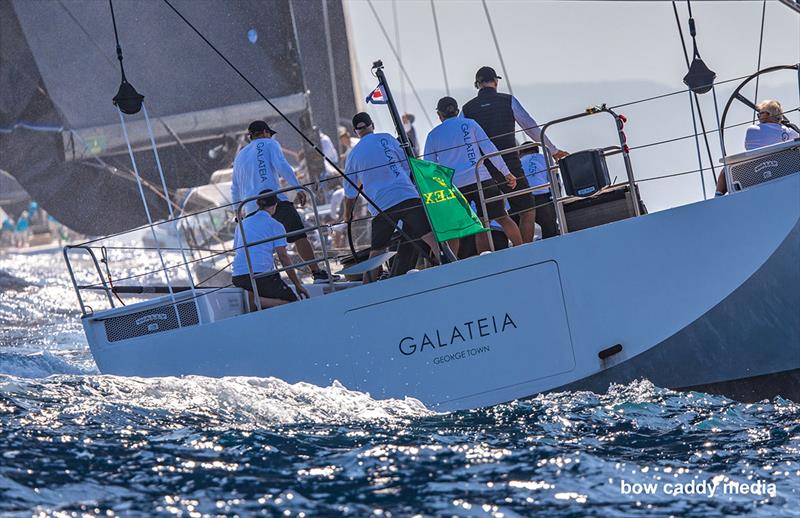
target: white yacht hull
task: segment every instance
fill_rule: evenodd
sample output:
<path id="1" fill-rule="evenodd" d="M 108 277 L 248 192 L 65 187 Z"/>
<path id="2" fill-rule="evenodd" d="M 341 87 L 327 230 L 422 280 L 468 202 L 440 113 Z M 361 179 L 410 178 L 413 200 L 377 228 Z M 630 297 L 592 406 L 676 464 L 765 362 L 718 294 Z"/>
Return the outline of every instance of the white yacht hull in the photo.
<path id="1" fill-rule="evenodd" d="M 288 381 L 328 385 L 334 380 L 378 398 L 415 397 L 434 409 L 449 410 L 486 406 L 557 389 L 589 389 L 604 392 L 610 383 L 647 378 L 657 385 L 673 388 L 698 388 L 750 401 L 779 394 L 800 401 L 800 232 L 800 173 L 734 194 L 567 235 L 260 312 L 109 343 L 95 325 L 104 315 L 87 316 L 83 321 L 96 362 L 102 373 L 133 376 L 273 376 Z"/>

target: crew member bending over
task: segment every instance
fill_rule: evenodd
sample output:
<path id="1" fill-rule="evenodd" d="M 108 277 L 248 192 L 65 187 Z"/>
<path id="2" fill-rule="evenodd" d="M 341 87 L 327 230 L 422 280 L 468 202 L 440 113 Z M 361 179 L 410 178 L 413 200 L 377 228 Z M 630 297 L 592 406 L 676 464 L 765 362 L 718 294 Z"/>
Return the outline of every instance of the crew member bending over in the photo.
<path id="1" fill-rule="evenodd" d="M 234 161 L 231 190 L 231 198 L 234 203 L 255 195 L 266 189 L 275 191 L 280 189 L 277 176 L 278 174 L 291 186 L 300 186 L 294 171 L 286 159 L 278 142 L 271 138 L 275 133 L 264 120 L 252 121 L 248 128 L 248 135 L 251 142 L 238 153 Z M 294 205 L 284 193 L 280 193 L 274 218 L 281 223 L 288 232 L 294 232 L 304 228 L 303 222 Z M 305 234 L 296 234 L 286 240 L 295 245 L 297 252 L 304 261 L 312 261 L 315 257 L 313 249 Z M 315 263 L 309 265 L 315 282 L 329 282 L 328 274 Z M 297 189 L 297 198 L 300 204 L 304 205 L 306 201 L 305 191 Z M 256 209 L 256 204 L 252 201 L 245 205 L 246 212 L 250 212 Z"/>
<path id="2" fill-rule="evenodd" d="M 459 110 L 457 101 L 451 97 L 443 97 L 437 103 L 437 113 L 441 123 L 428 134 L 425 145 L 424 158 L 455 170 L 452 181 L 464 196 L 468 202 L 474 202 L 478 216 L 482 218 L 485 227 L 489 228 L 489 221 L 496 220 L 514 246 L 522 245 L 522 240 L 518 226 L 510 217 L 506 211 L 503 199 L 487 203 L 488 218 L 482 211 L 475 171 L 475 167 L 481 154 L 497 153 L 497 149 L 480 126 L 470 118 L 458 117 Z M 500 196 L 501 191 L 485 166 L 481 164 L 479 173 L 484 199 Z M 499 155 L 489 159 L 502 174 L 512 189 L 516 186 L 516 179 Z M 490 249 L 486 232 L 475 235 L 477 249 L 479 253 Z M 458 255 L 460 239 L 453 239 L 448 242 L 454 254 Z"/>
<path id="3" fill-rule="evenodd" d="M 287 241 L 284 235 L 286 231 L 282 224 L 273 217 L 276 212 L 279 201 L 272 191 L 268 189 L 261 192 L 261 197 L 257 199 L 257 210 L 244 218 L 242 222 L 247 243 L 255 243 L 278 236 L 283 236 L 274 240 L 250 246 L 247 249 L 255 277 L 267 273 L 255 279 L 262 309 L 278 306 L 298 300 L 297 295 L 287 286 L 278 273 L 268 274 L 275 271 L 273 254 L 277 254 L 279 260 L 283 267 L 289 267 L 293 264 L 286 251 Z M 233 285 L 250 292 L 250 302 L 251 310 L 255 309 L 254 295 L 248 267 L 247 258 L 239 225 L 237 223 L 234 236 L 235 255 L 232 268 L 233 272 Z M 308 293 L 302 285 L 294 269 L 289 269 L 285 271 L 295 287 L 300 298 L 309 298 Z"/>
<path id="4" fill-rule="evenodd" d="M 503 150 L 516 147 L 515 124 L 519 124 L 523 131 L 535 141 L 541 141 L 541 131 L 533 118 L 512 95 L 497 92 L 498 80 L 502 78 L 490 67 L 482 67 L 477 71 L 474 85 L 479 90 L 477 96 L 462 107 L 463 115 L 476 121 L 488 135 L 498 149 Z M 519 215 L 519 226 L 523 241 L 527 243 L 534 240 L 535 202 L 533 195 L 529 193 L 509 198 L 512 215 Z M 517 180 L 516 189 L 523 190 L 530 187 L 521 166 L 518 152 L 503 154 L 503 159 Z M 487 168 L 505 193 L 514 190 L 504 179 L 501 173 L 492 164 L 487 164 Z M 549 139 L 544 143 L 557 161 L 568 154 L 556 148 Z"/>
<path id="5" fill-rule="evenodd" d="M 406 156 L 397 140 L 387 133 L 374 133 L 374 125 L 368 113 L 362 112 L 353 116 L 353 126 L 360 140 L 351 151 L 347 160 L 345 174 L 353 183 L 345 182 L 345 220 L 349 219 L 359 193 L 353 184 L 362 186 L 364 192 L 385 214 L 381 215 L 370 203 L 369 210 L 373 217 L 371 225 L 371 257 L 382 254 L 388 246 L 395 228 L 402 222 L 402 230 L 411 240 L 423 240 L 431 249 L 436 250 L 436 243 L 418 193 L 410 178 L 410 171 Z M 413 267 L 414 248 L 406 244 L 401 246 L 395 260 L 399 264 L 392 270 L 395 275 L 403 274 Z M 372 281 L 375 271 L 364 274 L 364 282 Z"/>

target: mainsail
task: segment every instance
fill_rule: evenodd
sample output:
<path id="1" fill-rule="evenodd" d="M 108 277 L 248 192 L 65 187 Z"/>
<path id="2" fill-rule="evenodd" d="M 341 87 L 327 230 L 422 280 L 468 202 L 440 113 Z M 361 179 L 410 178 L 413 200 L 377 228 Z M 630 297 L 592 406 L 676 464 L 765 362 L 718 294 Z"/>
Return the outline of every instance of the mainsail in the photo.
<path id="1" fill-rule="evenodd" d="M 130 160 L 111 98 L 119 85 L 119 70 L 114 51 L 114 36 L 107 4 L 90 0 L 47 2 L 0 0 L 0 168 L 9 172 L 58 220 L 86 234 L 110 233 L 145 223 L 143 210 L 130 170 Z M 161 159 L 170 189 L 205 184 L 213 171 L 230 165 L 237 148 L 236 138 L 253 118 L 264 118 L 274 123 L 282 146 L 299 151 L 301 140 L 284 129 L 270 108 L 237 78 L 162 2 L 128 1 L 114 3 L 128 78 L 146 98 Z M 323 11 L 322 3 L 273 1 L 175 0 L 175 5 L 267 95 L 309 135 L 316 121 L 324 132 L 336 134 L 336 112 L 351 114 L 355 109 L 344 15 L 340 0 L 329 1 Z M 142 115 L 130 118 L 128 132 L 143 178 L 157 184 L 157 172 Z M 306 24 L 327 24 L 335 51 L 329 52 L 317 36 L 295 30 L 298 17 Z M 156 188 L 147 191 L 148 202 L 157 219 L 167 216 L 167 204 Z"/>

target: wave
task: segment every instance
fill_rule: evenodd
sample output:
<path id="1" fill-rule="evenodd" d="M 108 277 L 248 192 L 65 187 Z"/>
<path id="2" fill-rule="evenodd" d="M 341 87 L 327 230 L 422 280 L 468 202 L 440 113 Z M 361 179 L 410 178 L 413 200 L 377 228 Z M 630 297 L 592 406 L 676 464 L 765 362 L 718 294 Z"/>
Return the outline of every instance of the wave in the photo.
<path id="1" fill-rule="evenodd" d="M 60 357 L 47 351 L 39 351 L 31 353 L 4 352 L 0 354 L 0 375 L 6 375 L 24 378 L 43 378 L 54 375 L 65 374 L 93 374 L 97 371 L 75 365 Z"/>
<path id="2" fill-rule="evenodd" d="M 4 271 L 0 270 L 0 293 L 7 291 L 15 290 L 13 291 L 21 290 L 30 285 L 30 283 L 20 278 L 10 274 Z"/>
<path id="3" fill-rule="evenodd" d="M 58 375 L 43 379 L 28 379 L 15 376 L 0 376 L 0 400 L 19 408 L 24 408 L 26 413 L 46 411 L 53 417 L 60 412 L 69 415 L 71 420 L 78 415 L 94 419 L 145 423 L 149 426 L 172 428 L 175 422 L 192 423 L 204 422 L 204 426 L 247 429 L 256 426 L 308 423 L 342 423 L 358 421 L 394 420 L 434 415 L 421 402 L 413 398 L 376 400 L 368 394 L 348 389 L 335 380 L 328 388 L 306 383 L 291 384 L 277 378 L 252 378 L 248 377 L 210 378 L 196 376 L 157 378 L 139 378 L 98 375 Z"/>

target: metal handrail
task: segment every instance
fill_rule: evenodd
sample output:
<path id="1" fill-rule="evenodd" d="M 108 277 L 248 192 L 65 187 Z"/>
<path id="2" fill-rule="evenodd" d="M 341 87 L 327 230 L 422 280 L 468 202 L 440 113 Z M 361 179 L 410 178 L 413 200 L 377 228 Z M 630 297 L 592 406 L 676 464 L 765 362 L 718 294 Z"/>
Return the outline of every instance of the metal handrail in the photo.
<path id="1" fill-rule="evenodd" d="M 480 169 L 486 160 L 507 154 L 543 145 L 539 142 L 534 141 L 524 143 L 514 147 L 500 150 L 481 156 L 476 163 L 475 168 L 475 174 L 477 187 L 482 210 L 484 226 L 490 230 L 487 208 L 487 203 L 494 201 L 504 200 L 529 193 L 551 184 L 543 184 L 518 191 L 516 190 L 493 197 L 487 200 L 484 194 L 482 184 L 480 177 Z M 490 249 L 493 253 L 495 250 L 493 239 L 488 239 Z"/>
<path id="2" fill-rule="evenodd" d="M 91 247 L 83 245 L 67 245 L 63 247 L 63 253 L 70 277 L 78 299 L 82 314 L 84 317 L 87 315 L 86 306 L 81 295 L 81 291 L 84 287 L 78 285 L 75 276 L 69 257 L 70 251 L 77 249 L 82 250 L 88 253 L 92 259 L 106 295 L 112 308 L 115 307 L 111 289 L 107 284 L 95 254 Z"/>
<path id="3" fill-rule="evenodd" d="M 636 189 L 635 180 L 628 148 L 626 144 L 626 137 L 623 129 L 624 123 L 618 114 L 604 104 L 599 107 L 593 106 L 581 113 L 547 122 L 542 126 L 540 134 L 542 141 L 546 140 L 545 133 L 548 128 L 554 125 L 602 113 L 607 113 L 613 117 L 617 130 L 619 141 L 619 146 L 606 147 L 602 149 L 604 156 L 608 156 L 607 150 L 615 150 L 611 154 L 622 153 L 635 217 L 641 215 Z M 542 147 L 551 180 L 553 201 L 559 222 L 559 235 L 569 232 L 563 207 L 563 203 L 566 197 L 562 196 L 560 187 L 555 180 L 552 168 L 555 164 L 549 150 L 546 146 Z"/>
<path id="4" fill-rule="evenodd" d="M 261 310 L 260 297 L 249 251 L 249 247 L 287 237 L 291 237 L 295 235 L 305 234 L 310 231 L 316 231 L 319 235 L 322 252 L 322 259 L 316 259 L 295 264 L 290 267 L 286 267 L 269 272 L 269 274 L 277 273 L 309 264 L 323 262 L 330 282 L 332 282 L 332 277 L 325 238 L 320 222 L 318 208 L 312 191 L 304 185 L 290 186 L 271 192 L 267 196 L 277 196 L 282 193 L 297 190 L 303 190 L 311 202 L 315 220 L 315 226 L 287 233 L 262 240 L 255 243 L 248 243 L 246 237 L 243 224 L 242 209 L 245 204 L 263 197 L 264 195 L 253 196 L 240 201 L 236 210 L 236 218 L 240 233 L 248 267 L 248 272 L 254 296 L 254 300 L 257 310 Z"/>

